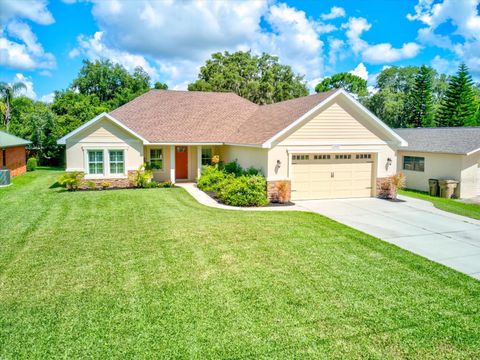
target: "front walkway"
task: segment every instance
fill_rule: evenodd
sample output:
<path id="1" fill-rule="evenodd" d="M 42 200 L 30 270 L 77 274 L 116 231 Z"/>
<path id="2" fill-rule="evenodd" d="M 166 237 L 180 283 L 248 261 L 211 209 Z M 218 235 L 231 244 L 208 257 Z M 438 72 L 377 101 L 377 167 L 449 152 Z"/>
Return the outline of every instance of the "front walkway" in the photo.
<path id="1" fill-rule="evenodd" d="M 306 201 L 297 201 L 297 206 L 313 211 L 405 249 L 439 263 L 469 275 L 480 280 L 480 221 L 447 212 L 437 209 L 429 202 L 408 197 L 399 197 L 406 202 L 396 203 L 374 198 Z"/>

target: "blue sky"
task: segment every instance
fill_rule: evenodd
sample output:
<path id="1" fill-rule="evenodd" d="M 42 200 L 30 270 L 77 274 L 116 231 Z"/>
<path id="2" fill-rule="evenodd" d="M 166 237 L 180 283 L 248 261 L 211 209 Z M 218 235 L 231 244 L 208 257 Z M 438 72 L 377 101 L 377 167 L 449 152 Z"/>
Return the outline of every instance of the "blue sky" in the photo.
<path id="1" fill-rule="evenodd" d="M 311 88 L 321 79 L 337 72 L 351 71 L 373 83 L 376 74 L 385 66 L 428 64 L 440 72 L 453 73 L 461 61 L 466 62 L 476 80 L 480 80 L 480 0 L 325 0 L 299 1 L 295 0 L 209 1 L 194 2 L 178 1 L 128 0 L 0 0 L 0 80 L 9 82 L 21 80 L 28 85 L 27 96 L 44 101 L 51 99 L 53 91 L 66 88 L 77 74 L 83 59 L 109 58 L 131 70 L 140 64 L 155 80 L 166 82 L 171 89 L 183 89 L 196 78 L 199 68 L 213 51 L 251 50 L 258 53 L 264 51 L 279 56 L 281 62 L 292 66 L 296 72 L 303 73 Z"/>

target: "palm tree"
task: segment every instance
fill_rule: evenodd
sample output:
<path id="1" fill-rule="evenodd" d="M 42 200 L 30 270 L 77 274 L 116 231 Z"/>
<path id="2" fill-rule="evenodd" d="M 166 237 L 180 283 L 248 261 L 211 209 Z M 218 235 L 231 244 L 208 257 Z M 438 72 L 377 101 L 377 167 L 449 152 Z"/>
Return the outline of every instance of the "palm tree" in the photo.
<path id="1" fill-rule="evenodd" d="M 0 82 L 0 95 L 3 99 L 5 103 L 5 121 L 4 119 L 6 130 L 8 131 L 11 115 L 11 104 L 14 97 L 22 90 L 26 90 L 26 86 L 24 83 L 20 82 L 9 84 L 5 82 Z"/>

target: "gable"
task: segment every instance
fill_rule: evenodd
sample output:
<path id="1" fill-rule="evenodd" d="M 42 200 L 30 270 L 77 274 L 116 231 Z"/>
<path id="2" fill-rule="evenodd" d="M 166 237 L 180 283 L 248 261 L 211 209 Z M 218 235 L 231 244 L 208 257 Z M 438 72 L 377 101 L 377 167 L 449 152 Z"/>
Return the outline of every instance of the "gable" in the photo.
<path id="1" fill-rule="evenodd" d="M 332 103 L 327 105 L 324 109 L 320 110 L 314 114 L 306 121 L 290 131 L 283 138 L 278 144 L 285 145 L 317 143 L 321 143 L 325 142 L 334 143 L 384 143 L 388 141 L 388 137 L 372 125 L 372 123 L 357 109 L 351 104 L 340 98 L 336 98 Z"/>
<path id="2" fill-rule="evenodd" d="M 103 118 L 78 132 L 68 139 L 67 142 L 71 143 L 75 142 L 88 143 L 123 143 L 140 142 L 139 140 L 116 124 L 111 121 L 107 118 Z"/>

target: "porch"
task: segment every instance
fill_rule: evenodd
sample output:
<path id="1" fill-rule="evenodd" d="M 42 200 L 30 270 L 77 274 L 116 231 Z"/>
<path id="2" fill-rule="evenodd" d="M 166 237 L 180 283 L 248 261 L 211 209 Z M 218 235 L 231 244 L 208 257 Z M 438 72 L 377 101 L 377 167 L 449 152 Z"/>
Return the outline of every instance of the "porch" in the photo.
<path id="1" fill-rule="evenodd" d="M 195 181 L 201 174 L 202 165 L 210 164 L 213 156 L 220 154 L 221 146 L 217 144 L 161 144 L 157 145 L 149 145 L 144 147 L 144 157 L 145 161 L 152 168 L 153 176 L 153 180 L 157 181 L 185 182 Z"/>

